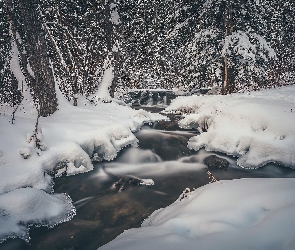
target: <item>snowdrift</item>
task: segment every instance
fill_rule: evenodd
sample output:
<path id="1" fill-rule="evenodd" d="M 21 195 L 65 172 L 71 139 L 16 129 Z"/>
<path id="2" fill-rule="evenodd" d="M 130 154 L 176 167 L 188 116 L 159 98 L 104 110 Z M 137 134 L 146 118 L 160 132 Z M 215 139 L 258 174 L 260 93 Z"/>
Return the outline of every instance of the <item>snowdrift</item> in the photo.
<path id="1" fill-rule="evenodd" d="M 35 129 L 36 117 L 33 112 L 28 116 L 23 112 L 30 112 L 30 110 L 21 109 L 16 112 L 14 124 L 11 124 L 11 116 L 0 116 L 0 173 L 0 242 L 9 237 L 19 237 L 29 241 L 28 227 L 32 225 L 40 225 L 51 226 L 71 219 L 76 214 L 70 198 L 64 194 L 54 194 L 54 185 L 53 178 L 63 174 L 70 175 L 86 172 L 93 169 L 92 161 L 112 160 L 117 156 L 117 152 L 128 145 L 137 146 L 137 140 L 132 132 L 137 130 L 146 122 L 150 122 L 164 118 L 163 116 L 146 112 L 142 110 L 136 111 L 126 106 L 121 106 L 114 102 L 110 103 L 97 102 L 94 106 L 85 99 L 79 98 L 79 107 L 74 107 L 64 100 L 59 94 L 59 111 L 48 117 L 39 119 L 38 130 L 35 137 L 41 146 L 36 148 L 36 140 L 32 137 Z"/>
<path id="2" fill-rule="evenodd" d="M 188 194 L 186 198 L 177 201 L 166 208 L 157 210 L 147 219 L 143 222 L 141 228 L 128 230 L 119 236 L 115 240 L 100 248 L 101 250 L 122 249 L 130 250 L 141 249 L 160 249 L 164 250 L 179 249 L 191 250 L 195 249 L 210 250 L 263 249 L 281 249 L 290 250 L 295 248 L 294 234 L 295 226 L 295 179 L 240 179 L 242 180 L 221 181 L 206 185 Z"/>
<path id="3" fill-rule="evenodd" d="M 291 178 L 278 179 L 258 179 L 222 180 L 199 188 L 189 193 L 183 199 L 179 199 L 169 206 L 156 211 L 142 223 L 142 228 L 128 230 L 100 249 L 104 250 L 119 249 L 133 250 L 138 249 L 183 249 L 222 250 L 251 249 L 283 249 L 288 250 L 295 249 L 294 233 L 295 227 L 295 179 Z M 238 157 L 238 163 L 241 167 L 250 168 L 260 167 L 270 162 L 280 163 L 287 167 L 295 168 L 295 115 L 294 111 L 295 103 L 295 86 L 290 86 L 279 89 L 256 92 L 223 96 L 201 96 L 179 97 L 166 109 L 167 113 L 183 114 L 184 118 L 179 122 L 181 127 L 190 129 L 195 128 L 201 133 L 191 138 L 188 144 L 190 148 L 197 150 L 204 148 L 208 151 L 217 151 Z"/>
<path id="4" fill-rule="evenodd" d="M 295 86 L 290 86 L 284 88 L 272 90 L 267 90 L 240 95 L 239 94 L 223 96 L 202 96 L 178 97 L 170 106 L 166 108 L 166 113 L 180 113 L 185 116 L 178 124 L 183 128 L 189 129 L 194 128 L 200 131 L 200 135 L 191 138 L 188 145 L 190 149 L 198 150 L 203 147 L 208 151 L 217 151 L 238 157 L 238 165 L 244 168 L 257 168 L 271 162 L 277 163 L 295 169 Z"/>

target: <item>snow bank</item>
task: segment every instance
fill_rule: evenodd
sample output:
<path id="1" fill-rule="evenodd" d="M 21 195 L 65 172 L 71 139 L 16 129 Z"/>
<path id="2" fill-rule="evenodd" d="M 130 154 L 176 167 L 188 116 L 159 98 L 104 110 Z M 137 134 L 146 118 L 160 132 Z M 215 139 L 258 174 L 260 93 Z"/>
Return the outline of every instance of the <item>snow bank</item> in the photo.
<path id="1" fill-rule="evenodd" d="M 137 139 L 132 132 L 137 130 L 146 122 L 150 122 L 165 118 L 158 114 L 152 114 L 142 110 L 137 111 L 125 106 L 121 106 L 114 102 L 110 103 L 103 103 L 99 101 L 92 105 L 83 97 L 78 97 L 78 106 L 74 107 L 64 100 L 57 89 L 57 94 L 59 102 L 59 110 L 49 117 L 39 119 L 38 133 L 35 137 L 39 139 L 40 149 L 36 148 L 36 144 L 33 136 L 36 122 L 36 118 L 33 114 L 25 115 L 31 111 L 23 108 L 16 111 L 14 124 L 12 125 L 10 116 L 0 116 L 0 226 L 0 241 L 8 237 L 19 237 L 28 240 L 28 229 L 30 225 L 42 224 L 50 226 L 63 221 L 69 220 L 73 214 L 73 207 L 70 199 L 62 194 L 53 194 L 53 178 L 63 174 L 70 175 L 86 172 L 93 169 L 92 161 L 113 160 L 124 146 L 137 146 Z"/>
<path id="2" fill-rule="evenodd" d="M 23 189 L 18 189 L 0 196 L 0 239 L 3 239 L 7 237 L 19 237 L 28 241 L 29 239 L 28 230 L 27 226 L 32 224 L 52 226 L 71 219 L 75 214 L 75 210 L 69 197 L 64 194 L 49 194 L 41 190 L 33 188 L 21 188 Z"/>
<path id="3" fill-rule="evenodd" d="M 115 240 L 100 248 L 101 250 L 122 249 L 134 250 L 139 249 L 187 249 L 221 250 L 252 249 L 286 249 L 290 250 L 295 248 L 294 234 L 295 226 L 295 179 L 242 179 L 241 180 L 221 181 L 204 186 L 188 194 L 186 198 L 177 201 L 168 207 L 155 211 L 148 219 L 144 221 L 141 228 L 128 230 L 119 236 Z"/>
<path id="4" fill-rule="evenodd" d="M 217 151 L 238 157 L 238 165 L 245 168 L 253 168 L 260 167 L 270 162 L 278 163 L 291 168 L 295 168 L 295 114 L 294 110 L 295 106 L 295 86 L 290 86 L 285 88 L 256 92 L 249 94 L 239 94 L 223 96 L 202 96 L 180 97 L 175 100 L 170 106 L 166 108 L 166 112 L 179 113 L 184 114 L 184 118 L 179 123 L 180 126 L 188 129 L 195 128 L 199 130 L 201 134 L 190 139 L 188 144 L 189 148 L 197 150 L 204 147 L 208 151 Z"/>

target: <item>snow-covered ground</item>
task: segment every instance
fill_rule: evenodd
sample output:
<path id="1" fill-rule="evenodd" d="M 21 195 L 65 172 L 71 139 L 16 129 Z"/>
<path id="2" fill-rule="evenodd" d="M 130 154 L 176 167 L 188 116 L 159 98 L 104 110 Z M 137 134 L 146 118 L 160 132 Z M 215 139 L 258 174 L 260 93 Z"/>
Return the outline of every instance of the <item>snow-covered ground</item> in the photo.
<path id="1" fill-rule="evenodd" d="M 99 249 L 105 250 L 116 249 L 142 249 L 194 249 L 211 250 L 260 249 L 295 249 L 294 231 L 295 227 L 295 179 L 291 178 L 281 179 L 272 179 L 258 179 L 222 180 L 199 188 L 189 193 L 187 198 L 177 201 L 165 208 L 156 211 L 142 223 L 142 227 L 126 231 L 111 242 Z M 287 167 L 295 168 L 295 85 L 283 88 L 250 93 L 221 96 L 202 96 L 178 97 L 165 111 L 184 114 L 184 119 L 180 121 L 180 125 L 185 128 L 197 128 L 202 133 L 190 139 L 188 147 L 197 150 L 204 147 L 207 151 L 217 151 L 238 157 L 238 164 L 242 167 L 256 168 L 271 162 L 280 163 Z"/>
<path id="2" fill-rule="evenodd" d="M 269 90 L 265 90 L 248 94 L 239 94 L 223 96 L 202 96 L 180 97 L 175 100 L 166 110 L 166 112 L 181 113 L 185 115 L 184 119 L 179 122 L 180 126 L 184 128 L 196 128 L 202 133 L 192 138 L 189 143 L 189 147 L 196 150 L 204 147 L 208 151 L 217 151 L 238 157 L 238 165 L 247 168 L 253 168 L 260 167 L 270 162 L 275 162 L 283 165 L 287 167 L 295 168 L 295 86 L 284 87 L 284 88 Z"/>
<path id="3" fill-rule="evenodd" d="M 15 115 L 15 122 L 11 125 L 11 116 L 3 115 L 5 107 L 2 107 L 0 119 L 0 228 L 0 243 L 4 238 L 17 236 L 29 240 L 28 229 L 29 225 L 46 225 L 51 226 L 70 219 L 76 213 L 69 196 L 62 194 L 53 194 L 53 177 L 65 173 L 69 175 L 86 172 L 93 169 L 92 160 L 112 160 L 122 148 L 128 145 L 136 146 L 137 140 L 132 132 L 137 131 L 144 122 L 149 122 L 163 118 L 163 116 L 146 112 L 142 110 L 137 111 L 125 106 L 120 105 L 115 102 L 109 103 L 98 102 L 95 106 L 80 98 L 78 102 L 79 106 L 75 107 L 65 101 L 58 91 L 59 110 L 49 117 L 39 119 L 39 123 L 37 137 L 39 141 L 40 149 L 35 148 L 34 134 L 36 119 L 36 113 L 30 111 L 33 106 L 23 103 Z M 30 102 L 29 99 L 22 102 Z M 8 107 L 6 114 L 10 112 Z"/>
<path id="4" fill-rule="evenodd" d="M 162 116 L 148 113 L 142 110 L 136 111 L 113 102 L 107 104 L 98 102 L 95 107 L 80 97 L 77 108 L 70 105 L 58 94 L 60 109 L 50 117 L 40 118 L 38 137 L 41 150 L 37 150 L 30 139 L 35 130 L 36 114 L 24 114 L 23 110 L 16 112 L 16 120 L 12 126 L 10 116 L 0 116 L 0 239 L 17 236 L 28 240 L 28 225 L 41 225 L 53 226 L 69 219 L 76 213 L 69 196 L 63 194 L 52 193 L 53 173 L 57 176 L 63 173 L 70 175 L 89 171 L 93 168 L 91 160 L 113 160 L 121 148 L 128 145 L 136 145 L 137 140 L 133 134 L 143 123 L 163 118 Z M 105 249 L 235 249 L 294 249 L 295 211 L 295 180 L 291 178 L 285 179 L 247 179 L 228 181 L 221 181 L 207 185 L 189 193 L 187 198 L 177 201 L 166 208 L 156 211 L 144 221 L 141 228 L 128 230 L 101 249 Z M 185 118 L 179 124 L 185 128 L 198 128 L 201 133 L 190 140 L 188 146 L 197 150 L 203 147 L 209 151 L 218 151 L 237 156 L 239 165 L 243 167 L 259 167 L 269 162 L 278 162 L 287 167 L 295 168 L 295 86 L 278 89 L 224 96 L 203 96 L 179 97 L 167 108 L 166 112 L 183 113 Z M 111 165 L 107 170 L 111 172 L 120 173 L 125 170 Z M 151 152 L 144 152 L 143 156 L 159 161 Z M 127 171 L 135 174 L 137 170 L 133 166 Z M 153 166 L 147 165 L 152 167 L 142 170 L 148 172 Z M 164 162 L 162 165 L 165 172 L 166 166 Z M 132 150 L 136 155 L 138 150 Z M 203 164 L 196 167 L 203 168 Z"/>
<path id="5" fill-rule="evenodd" d="M 165 208 L 156 211 L 147 219 L 143 223 L 141 228 L 127 230 L 113 241 L 99 249 L 102 250 L 120 249 L 137 250 L 160 249 L 164 250 L 179 249 L 191 250 L 195 249 L 210 250 L 263 249 L 272 250 L 283 249 L 287 250 L 295 249 L 294 231 L 295 227 L 295 179 L 240 179 L 242 180 L 222 181 L 204 186 L 190 193 L 187 198 L 180 200 Z"/>

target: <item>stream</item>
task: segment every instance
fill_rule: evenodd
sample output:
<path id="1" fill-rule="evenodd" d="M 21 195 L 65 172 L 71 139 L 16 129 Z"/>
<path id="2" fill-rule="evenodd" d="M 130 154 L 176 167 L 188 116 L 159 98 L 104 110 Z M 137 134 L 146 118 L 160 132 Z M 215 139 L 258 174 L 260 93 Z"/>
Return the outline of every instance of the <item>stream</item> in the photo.
<path id="1" fill-rule="evenodd" d="M 139 141 L 139 148 L 126 148 L 120 152 L 114 161 L 95 163 L 93 171 L 86 173 L 68 177 L 64 176 L 55 179 L 54 192 L 59 193 L 66 193 L 70 195 L 78 213 L 71 221 L 58 225 L 53 228 L 41 227 L 32 227 L 30 231 L 31 241 L 27 243 L 19 239 L 9 239 L 0 245 L 0 249 L 28 250 L 35 249 L 82 249 L 89 250 L 96 249 L 112 240 L 125 230 L 140 226 L 143 220 L 156 210 L 167 206 L 177 200 L 185 188 L 197 188 L 210 183 L 207 172 L 207 167 L 204 163 L 204 159 L 211 155 L 215 155 L 230 162 L 227 170 L 214 169 L 210 171 L 217 180 L 223 180 L 243 178 L 295 178 L 295 170 L 290 169 L 273 164 L 269 164 L 259 169 L 247 170 L 236 166 L 236 159 L 223 154 L 201 150 L 197 152 L 187 149 L 187 142 L 191 136 L 195 136 L 197 132 L 180 130 L 177 125 L 178 117 L 171 117 L 172 122 L 159 122 L 149 126 L 144 126 L 135 134 Z M 139 185 L 141 180 L 146 181 L 145 184 L 152 184 L 151 178 L 155 185 Z M 157 112 L 161 110 L 149 108 L 149 111 Z"/>

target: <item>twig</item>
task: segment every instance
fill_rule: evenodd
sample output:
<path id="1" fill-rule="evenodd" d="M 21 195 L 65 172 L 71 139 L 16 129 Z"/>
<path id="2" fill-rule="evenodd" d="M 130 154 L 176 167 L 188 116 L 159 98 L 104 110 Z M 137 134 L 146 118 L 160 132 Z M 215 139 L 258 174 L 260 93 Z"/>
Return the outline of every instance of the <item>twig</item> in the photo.
<path id="1" fill-rule="evenodd" d="M 208 169 L 207 172 L 207 173 L 209 177 L 210 181 L 210 183 L 217 182 L 218 181 Z"/>

